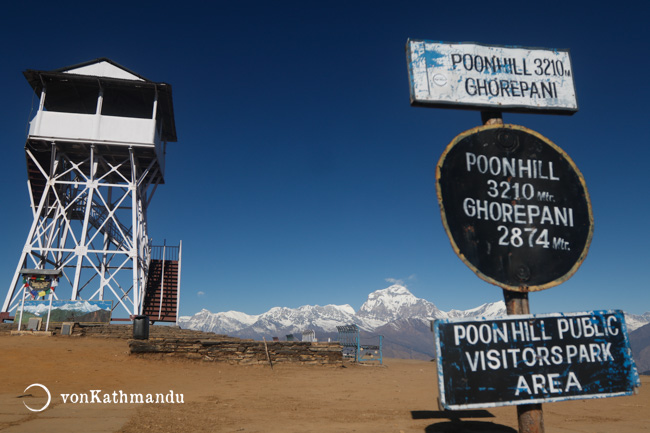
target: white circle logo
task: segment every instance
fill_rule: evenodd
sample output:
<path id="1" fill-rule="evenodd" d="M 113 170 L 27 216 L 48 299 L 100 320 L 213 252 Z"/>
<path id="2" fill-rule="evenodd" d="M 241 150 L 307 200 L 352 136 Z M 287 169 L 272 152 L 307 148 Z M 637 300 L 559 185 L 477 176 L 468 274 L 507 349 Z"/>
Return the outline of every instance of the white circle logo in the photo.
<path id="1" fill-rule="evenodd" d="M 31 388 L 36 386 L 42 388 L 47 394 L 48 398 L 46 404 L 40 409 L 34 409 L 30 407 L 24 402 L 23 403 L 27 409 L 28 409 L 33 412 L 40 412 L 46 409 L 49 405 L 51 401 L 51 395 L 48 389 L 48 388 L 41 384 L 36 383 L 31 385 L 30 385 L 23 391 L 26 392 Z"/>
<path id="2" fill-rule="evenodd" d="M 442 86 L 446 85 L 447 81 L 447 79 L 445 75 L 439 74 L 435 74 L 433 77 L 433 81 L 436 85 L 441 86 Z"/>

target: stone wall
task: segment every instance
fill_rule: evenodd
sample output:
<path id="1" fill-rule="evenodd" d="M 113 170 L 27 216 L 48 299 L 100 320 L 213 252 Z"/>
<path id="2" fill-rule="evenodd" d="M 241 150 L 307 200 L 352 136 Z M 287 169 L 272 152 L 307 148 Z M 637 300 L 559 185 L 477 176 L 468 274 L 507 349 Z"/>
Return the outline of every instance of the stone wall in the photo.
<path id="1" fill-rule="evenodd" d="M 266 352 L 267 347 L 272 363 L 291 363 L 323 365 L 328 364 L 343 364 L 342 348 L 338 342 L 329 343 L 289 342 L 264 341 L 245 340 L 218 334 L 184 329 L 174 326 L 153 325 L 149 327 L 149 340 L 133 340 L 133 324 L 91 325 L 83 325 L 75 324 L 71 337 L 67 336 L 61 338 L 87 337 L 98 338 L 115 338 L 127 340 L 132 355 L 153 358 L 162 358 L 171 357 L 245 365 L 269 363 Z M 0 324 L 0 335 L 17 329 L 17 323 Z M 61 330 L 59 325 L 49 327 L 54 336 L 60 335 Z"/>
<path id="2" fill-rule="evenodd" d="M 292 363 L 320 365 L 325 364 L 342 364 L 343 360 L 340 343 L 280 342 L 268 342 L 238 339 L 227 337 L 212 339 L 183 338 L 179 339 L 167 338 L 151 338 L 147 340 L 129 340 L 130 353 L 142 356 L 167 356 L 243 365 L 258 364 L 269 364 L 269 359 L 274 363 Z M 268 358 L 266 351 L 268 347 Z"/>
<path id="3" fill-rule="evenodd" d="M 133 339 L 133 325 L 129 322 L 122 324 L 104 324 L 98 325 L 82 324 L 76 323 L 73 328 L 72 336 L 86 337 Z M 227 336 L 218 334 L 192 330 L 182 329 L 177 326 L 151 325 L 149 328 L 149 336 L 155 338 L 185 338 L 189 337 L 200 338 L 221 338 Z M 17 329 L 17 323 L 2 323 L 0 326 L 0 334 L 7 333 Z M 53 332 L 53 335 L 61 335 L 61 323 L 56 323 L 49 326 L 48 330 Z M 45 330 L 45 324 L 42 324 L 41 330 Z M 20 329 L 25 330 L 27 326 L 23 325 Z"/>
<path id="4" fill-rule="evenodd" d="M 8 334 L 12 331 L 17 329 L 17 324 L 9 323 L 0 323 L 0 334 Z"/>

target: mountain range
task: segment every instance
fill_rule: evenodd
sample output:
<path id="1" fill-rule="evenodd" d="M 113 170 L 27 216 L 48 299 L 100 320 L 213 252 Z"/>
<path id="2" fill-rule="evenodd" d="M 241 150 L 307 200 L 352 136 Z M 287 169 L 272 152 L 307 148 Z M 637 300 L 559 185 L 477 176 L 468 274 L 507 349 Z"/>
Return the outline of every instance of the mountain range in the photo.
<path id="1" fill-rule="evenodd" d="M 485 304 L 469 310 L 453 310 L 445 312 L 437 308 L 434 303 L 415 297 L 404 285 L 394 284 L 387 288 L 371 293 L 358 311 L 349 305 L 303 306 L 297 308 L 275 307 L 260 315 L 251 315 L 234 311 L 212 313 L 205 309 L 191 316 L 180 317 L 179 324 L 182 328 L 225 334 L 235 337 L 257 339 L 277 337 L 284 340 L 287 335 L 294 335 L 299 340 L 303 331 L 313 330 L 320 341 L 337 338 L 338 334 L 336 327 L 340 325 L 355 324 L 361 329 L 361 341 L 366 344 L 374 344 L 373 339 L 377 340 L 379 335 L 383 336 L 383 356 L 400 358 L 429 359 L 435 357 L 433 336 L 430 326 L 431 320 L 450 318 L 495 317 L 506 315 L 505 303 L 501 301 Z M 650 312 L 643 315 L 625 315 L 629 332 L 650 323 Z"/>
<path id="2" fill-rule="evenodd" d="M 183 328 L 226 334 L 233 337 L 257 339 L 277 337 L 284 340 L 287 335 L 295 335 L 299 340 L 302 331 L 313 330 L 319 340 L 336 339 L 338 335 L 336 325 L 355 324 L 361 329 L 361 341 L 369 345 L 382 334 L 384 338 L 384 356 L 391 357 L 422 359 L 430 359 L 435 356 L 433 337 L 430 327 L 431 319 L 486 317 L 494 317 L 506 315 L 505 303 L 501 301 L 485 304 L 469 310 L 453 310 L 445 312 L 437 308 L 433 303 L 415 296 L 404 285 L 394 284 L 387 288 L 371 293 L 358 311 L 349 305 L 303 306 L 297 308 L 275 307 L 260 315 L 251 315 L 234 311 L 213 313 L 204 309 L 192 316 L 184 316 L 179 318 L 179 325 Z M 650 323 L 650 312 L 643 315 L 625 315 L 629 332 Z"/>

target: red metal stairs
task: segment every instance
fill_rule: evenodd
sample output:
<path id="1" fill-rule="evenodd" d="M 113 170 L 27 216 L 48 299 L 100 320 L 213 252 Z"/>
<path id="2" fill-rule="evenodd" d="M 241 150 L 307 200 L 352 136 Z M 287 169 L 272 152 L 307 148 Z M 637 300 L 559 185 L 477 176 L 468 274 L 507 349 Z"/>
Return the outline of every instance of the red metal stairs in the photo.
<path id="1" fill-rule="evenodd" d="M 179 261 L 175 260 L 166 260 L 152 259 L 150 264 L 147 285 L 142 314 L 149 317 L 150 322 L 176 322 L 178 311 Z"/>

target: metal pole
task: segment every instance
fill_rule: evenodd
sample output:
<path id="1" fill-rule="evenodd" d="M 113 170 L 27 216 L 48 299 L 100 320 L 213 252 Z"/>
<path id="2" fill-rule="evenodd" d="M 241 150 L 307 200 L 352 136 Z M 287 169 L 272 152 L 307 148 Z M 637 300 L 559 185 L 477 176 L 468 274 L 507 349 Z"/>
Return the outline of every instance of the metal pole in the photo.
<path id="1" fill-rule="evenodd" d="M 355 362 L 359 362 L 359 357 L 361 348 L 360 345 L 360 332 L 359 328 L 355 325 L 354 324 L 355 328 L 356 347 L 355 356 Z"/>
<path id="2" fill-rule="evenodd" d="M 50 291 L 49 298 L 49 302 L 47 319 L 45 331 L 48 331 L 49 327 L 50 320 L 52 307 L 53 297 L 52 291 L 51 293 Z"/>
<path id="3" fill-rule="evenodd" d="M 181 279 L 181 275 L 182 253 L 182 239 L 179 243 L 178 263 L 177 284 L 177 292 L 176 315 L 176 325 L 178 325 L 179 316 L 180 308 L 180 299 Z"/>
<path id="4" fill-rule="evenodd" d="M 24 308 L 25 294 L 25 287 L 23 284 L 22 293 L 22 299 L 21 304 L 20 315 L 18 323 L 18 327 L 17 330 L 20 331 L 21 327 L 22 320 Z"/>
<path id="5" fill-rule="evenodd" d="M 160 292 L 160 299 L 159 303 L 158 320 L 162 319 L 161 318 L 161 314 L 164 292 L 164 287 L 165 265 L 166 244 L 166 240 L 164 241 L 163 250 L 161 275 Z"/>

